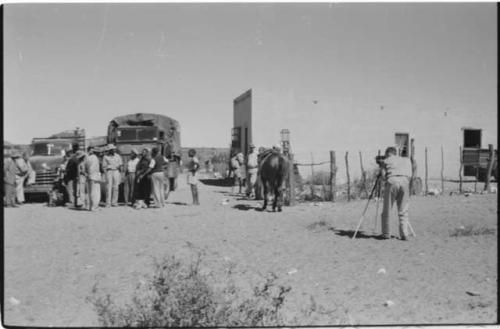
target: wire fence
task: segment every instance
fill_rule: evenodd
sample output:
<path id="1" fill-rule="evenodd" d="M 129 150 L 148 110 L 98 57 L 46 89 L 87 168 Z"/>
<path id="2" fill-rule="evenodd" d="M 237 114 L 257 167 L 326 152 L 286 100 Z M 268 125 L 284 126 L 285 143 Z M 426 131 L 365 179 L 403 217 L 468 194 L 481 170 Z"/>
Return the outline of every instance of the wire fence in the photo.
<path id="1" fill-rule="evenodd" d="M 375 180 L 378 169 L 375 159 L 376 155 L 383 155 L 385 150 L 366 149 L 362 150 L 352 151 L 298 152 L 294 153 L 294 163 L 302 179 L 299 185 L 302 190 L 298 194 L 306 195 L 306 199 L 318 199 L 318 193 L 321 199 L 330 200 L 337 198 L 354 199 L 362 197 L 368 197 L 369 191 Z M 473 176 L 464 176 L 464 167 L 461 162 L 462 156 L 462 151 L 460 147 L 453 149 L 432 146 L 434 147 L 426 147 L 414 148 L 414 175 L 419 185 L 415 194 L 440 194 L 458 192 L 465 190 L 478 192 L 486 188 L 486 177 L 477 174 Z M 496 156 L 494 156 L 492 161 L 496 162 Z M 479 183 L 485 183 L 484 188 Z"/>

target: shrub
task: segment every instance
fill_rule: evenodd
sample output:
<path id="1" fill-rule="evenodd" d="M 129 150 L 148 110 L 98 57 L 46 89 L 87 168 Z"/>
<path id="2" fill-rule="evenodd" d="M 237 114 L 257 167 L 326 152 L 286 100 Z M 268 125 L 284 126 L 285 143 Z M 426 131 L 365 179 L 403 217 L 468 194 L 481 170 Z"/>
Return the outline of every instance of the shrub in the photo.
<path id="1" fill-rule="evenodd" d="M 277 326 L 282 324 L 280 310 L 283 305 L 285 297 L 291 288 L 275 284 L 277 277 L 273 272 L 267 277 L 263 285 L 259 287 L 254 287 L 252 294 L 246 298 L 240 298 L 237 288 L 229 276 L 231 271 L 226 272 L 229 280 L 219 289 L 210 280 L 210 275 L 201 273 L 200 268 L 201 259 L 198 254 L 198 259 L 187 266 L 183 264 L 174 257 L 168 257 L 159 262 L 155 261 L 153 274 L 143 286 L 138 286 L 130 303 L 123 306 L 117 306 L 109 294 L 101 296 L 96 285 L 92 291 L 92 295 L 87 299 L 94 307 L 97 313 L 99 323 L 103 326 L 137 327 L 204 326 Z"/>
<path id="2" fill-rule="evenodd" d="M 478 228 L 473 225 L 468 225 L 465 227 L 461 227 L 454 230 L 450 233 L 451 238 L 452 237 L 468 236 L 485 235 L 491 235 L 495 234 L 496 230 L 494 229 L 484 227 L 480 227 Z"/>

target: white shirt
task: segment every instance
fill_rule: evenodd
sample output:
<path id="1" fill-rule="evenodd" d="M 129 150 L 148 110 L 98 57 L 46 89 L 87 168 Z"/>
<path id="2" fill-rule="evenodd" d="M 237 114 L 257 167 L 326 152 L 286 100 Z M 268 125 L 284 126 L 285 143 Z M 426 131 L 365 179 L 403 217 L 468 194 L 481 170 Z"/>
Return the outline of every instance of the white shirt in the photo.
<path id="1" fill-rule="evenodd" d="M 151 159 L 149 166 L 149 168 L 153 169 L 155 167 L 156 163 L 154 159 Z M 163 158 L 166 163 L 170 162 L 168 160 L 168 158 L 167 160 L 164 156 Z"/>
<path id="2" fill-rule="evenodd" d="M 134 159 L 129 159 L 127 163 L 127 172 L 130 173 L 135 173 L 137 164 L 139 162 L 139 158 L 137 157 Z"/>

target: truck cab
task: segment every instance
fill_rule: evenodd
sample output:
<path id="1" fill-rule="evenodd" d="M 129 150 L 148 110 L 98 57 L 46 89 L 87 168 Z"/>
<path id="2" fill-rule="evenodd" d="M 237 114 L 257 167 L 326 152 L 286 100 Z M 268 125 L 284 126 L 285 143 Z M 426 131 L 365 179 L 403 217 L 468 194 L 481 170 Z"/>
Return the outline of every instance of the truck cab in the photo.
<path id="1" fill-rule="evenodd" d="M 32 168 L 35 173 L 35 183 L 24 187 L 25 195 L 36 194 L 45 194 L 51 190 L 55 181 L 60 173 L 61 165 L 65 163 L 65 159 L 66 151 L 71 149 L 73 143 L 78 143 L 81 149 L 85 149 L 85 130 L 76 128 L 76 130 L 71 130 L 56 134 L 46 138 L 33 138 L 30 147 L 31 151 L 29 161 Z"/>
<path id="2" fill-rule="evenodd" d="M 108 129 L 107 142 L 115 145 L 119 154 L 122 158 L 124 167 L 130 157 L 131 151 L 134 147 L 139 153 L 145 148 L 150 148 L 157 147 L 160 151 L 160 153 L 170 160 L 166 174 L 172 179 L 171 183 L 175 186 L 175 182 L 180 165 L 181 150 L 180 135 L 180 126 L 177 121 L 164 115 L 147 113 L 137 113 L 116 117 L 109 122 Z M 120 191 L 120 199 L 122 194 Z"/>
<path id="3" fill-rule="evenodd" d="M 58 139 L 34 138 L 31 147 L 31 156 L 29 160 L 32 168 L 35 172 L 35 183 L 25 187 L 25 194 L 47 193 L 52 189 L 53 181 L 57 178 L 61 166 L 65 161 L 65 151 L 71 149 L 72 144 L 70 140 Z"/>

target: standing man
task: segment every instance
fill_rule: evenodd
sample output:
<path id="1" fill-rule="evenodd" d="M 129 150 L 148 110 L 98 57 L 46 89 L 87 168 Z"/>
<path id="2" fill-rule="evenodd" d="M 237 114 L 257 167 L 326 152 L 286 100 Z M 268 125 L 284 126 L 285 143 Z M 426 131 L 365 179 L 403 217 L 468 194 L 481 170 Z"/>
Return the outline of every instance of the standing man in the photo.
<path id="1" fill-rule="evenodd" d="M 255 197 L 255 185 L 257 181 L 258 165 L 258 157 L 254 144 L 250 143 L 249 147 L 250 151 L 247 158 L 247 172 L 248 170 L 247 179 L 247 193 L 246 193 L 248 197 L 253 198 Z"/>
<path id="2" fill-rule="evenodd" d="M 27 165 L 28 171 L 26 178 L 24 181 L 24 185 L 27 186 L 34 184 L 36 180 L 36 174 L 31 165 L 29 159 L 29 152 L 25 151 L 26 152 L 23 152 L 22 156 Z"/>
<path id="3" fill-rule="evenodd" d="M 29 168 L 26 162 L 19 152 L 15 152 L 13 157 L 12 157 L 16 166 L 16 196 L 17 204 L 21 204 L 25 202 L 24 191 L 24 182 L 28 175 Z"/>
<path id="4" fill-rule="evenodd" d="M 135 195 L 135 209 L 148 208 L 150 203 L 151 187 L 151 182 L 148 176 L 146 175 L 150 165 L 151 160 L 149 148 L 144 148 L 142 151 L 141 157 L 137 165 L 136 170 Z"/>
<path id="5" fill-rule="evenodd" d="M 134 201 L 134 190 L 136 174 L 136 169 L 139 159 L 137 156 L 137 150 L 133 149 L 131 151 L 131 156 L 127 163 L 125 175 L 124 188 L 124 201 L 128 206 L 129 202 L 133 205 Z"/>
<path id="6" fill-rule="evenodd" d="M 18 151 L 12 150 L 9 158 L 4 159 L 4 207 L 18 207 L 16 203 L 16 177 L 17 167 L 14 160 L 18 155 Z"/>
<path id="7" fill-rule="evenodd" d="M 118 206 L 118 198 L 119 186 L 121 177 L 122 161 L 121 156 L 115 153 L 116 148 L 113 144 L 109 144 L 107 148 L 109 153 L 103 157 L 103 167 L 106 173 L 106 182 L 107 186 L 106 201 L 106 207 L 114 206 L 112 207 Z"/>
<path id="8" fill-rule="evenodd" d="M 98 209 L 101 197 L 101 191 L 100 187 L 101 181 L 101 176 L 99 160 L 92 146 L 89 146 L 87 150 L 88 150 L 88 156 L 87 156 L 84 164 L 87 181 L 87 185 L 89 204 L 89 210 L 93 211 Z"/>
<path id="9" fill-rule="evenodd" d="M 70 204 L 74 204 L 76 207 L 75 198 L 76 190 L 75 186 L 75 182 L 78 176 L 77 174 L 78 168 L 78 160 L 76 156 L 72 150 L 70 154 L 70 152 L 66 153 L 71 155 L 70 156 L 66 164 L 65 169 L 64 179 L 64 183 L 66 187 L 68 195 L 68 200 Z"/>
<path id="10" fill-rule="evenodd" d="M 408 158 L 398 156 L 397 151 L 395 147 L 388 147 L 385 152 L 385 158 L 377 162 L 381 165 L 382 170 L 385 175 L 386 181 L 384 189 L 384 201 L 382 215 L 382 238 L 386 239 L 390 239 L 390 227 L 389 223 L 390 211 L 394 202 L 397 202 L 399 222 L 399 232 L 401 240 L 408 240 L 408 228 L 409 190 L 409 184 L 412 173 L 411 163 Z"/>
<path id="11" fill-rule="evenodd" d="M 231 158 L 230 162 L 232 174 L 233 176 L 233 182 L 231 191 L 234 195 L 234 189 L 236 185 L 237 184 L 238 184 L 239 190 L 238 194 L 242 193 L 243 182 L 242 171 L 241 167 L 244 162 L 244 158 L 243 153 L 239 152 Z"/>
<path id="12" fill-rule="evenodd" d="M 86 155 L 84 151 L 78 150 L 75 155 L 77 160 L 77 176 L 75 180 L 74 186 L 75 192 L 75 205 L 78 209 L 83 206 L 86 206 L 87 202 L 86 189 L 86 176 L 84 162 Z"/>
<path id="13" fill-rule="evenodd" d="M 161 208 L 165 206 L 165 177 L 164 170 L 167 164 L 168 164 L 168 160 L 160 153 L 158 147 L 153 147 L 151 154 L 152 158 L 149 164 L 149 167 L 143 175 L 146 175 L 150 174 L 151 178 L 151 182 L 153 193 L 153 197 L 155 205 L 155 208 Z"/>
<path id="14" fill-rule="evenodd" d="M 175 190 L 177 186 L 177 178 L 179 173 L 179 169 L 181 166 L 181 158 L 179 155 L 172 153 L 169 159 L 169 160 L 167 168 L 167 175 L 168 183 L 167 181 L 168 189 L 168 193 L 172 191 L 176 191 Z M 168 194 L 167 195 L 166 197 L 168 198 Z"/>
<path id="15" fill-rule="evenodd" d="M 199 200 L 198 187 L 197 185 L 198 181 L 197 176 L 197 172 L 200 166 L 199 161 L 196 156 L 196 150 L 192 149 L 188 150 L 188 155 L 190 159 L 188 163 L 188 167 L 187 182 L 191 189 L 193 201 L 194 206 L 195 205 L 199 205 Z"/>

